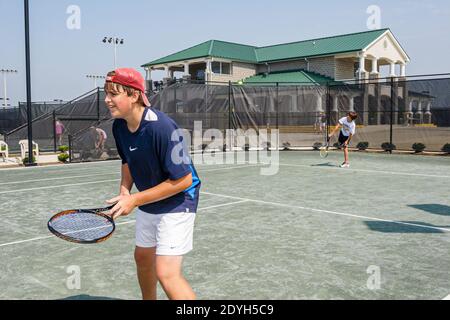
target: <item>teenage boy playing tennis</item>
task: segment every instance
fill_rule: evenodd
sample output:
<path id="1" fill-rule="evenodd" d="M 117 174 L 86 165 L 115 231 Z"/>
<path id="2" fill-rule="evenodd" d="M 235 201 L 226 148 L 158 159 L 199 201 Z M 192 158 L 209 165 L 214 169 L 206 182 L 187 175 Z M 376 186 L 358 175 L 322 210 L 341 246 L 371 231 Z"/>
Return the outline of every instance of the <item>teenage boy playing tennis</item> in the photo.
<path id="1" fill-rule="evenodd" d="M 175 122 L 165 114 L 152 108 L 145 94 L 144 79 L 138 71 L 128 68 L 120 68 L 107 74 L 105 85 L 105 102 L 114 120 L 113 131 L 118 152 L 122 160 L 120 191 L 119 196 L 107 201 L 109 203 L 116 203 L 110 212 L 113 218 L 128 215 L 136 208 L 136 245 L 134 255 L 137 267 L 137 273 L 143 299 L 156 299 L 156 286 L 159 281 L 169 299 L 195 299 L 195 294 L 182 274 L 182 256 L 193 249 L 193 228 L 199 197 L 200 181 L 188 154 L 183 153 L 185 149 L 180 141 L 181 135 Z M 139 192 L 130 194 L 133 182 Z"/>
<path id="2" fill-rule="evenodd" d="M 355 133 L 356 129 L 355 121 L 354 121 L 357 117 L 357 112 L 349 112 L 347 116 L 340 118 L 337 124 L 331 133 L 328 137 L 329 140 L 340 128 L 339 139 L 338 137 L 339 144 L 343 147 L 344 153 L 344 161 L 340 167 L 347 168 L 350 166 L 348 156 L 348 146 L 351 140 Z"/>

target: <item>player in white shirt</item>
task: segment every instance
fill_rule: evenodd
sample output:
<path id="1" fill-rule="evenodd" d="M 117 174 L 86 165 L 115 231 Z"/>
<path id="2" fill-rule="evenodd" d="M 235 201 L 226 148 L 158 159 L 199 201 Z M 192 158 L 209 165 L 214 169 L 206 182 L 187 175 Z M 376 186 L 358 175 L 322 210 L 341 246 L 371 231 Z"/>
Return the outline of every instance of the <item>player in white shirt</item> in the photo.
<path id="1" fill-rule="evenodd" d="M 328 138 L 329 140 L 340 128 L 340 132 L 338 140 L 340 145 L 343 147 L 344 153 L 344 161 L 340 167 L 347 168 L 350 166 L 348 158 L 348 146 L 351 140 L 355 133 L 356 129 L 356 125 L 354 120 L 358 117 L 356 112 L 349 112 L 347 116 L 339 119 L 338 123 L 331 133 Z"/>

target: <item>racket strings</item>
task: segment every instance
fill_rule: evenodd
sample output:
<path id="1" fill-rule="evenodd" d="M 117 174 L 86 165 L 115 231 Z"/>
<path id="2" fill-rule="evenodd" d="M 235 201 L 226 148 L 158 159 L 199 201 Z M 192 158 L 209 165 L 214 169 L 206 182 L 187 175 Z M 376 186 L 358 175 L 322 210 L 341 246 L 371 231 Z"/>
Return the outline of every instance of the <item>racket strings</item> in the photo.
<path id="1" fill-rule="evenodd" d="M 51 227 L 57 232 L 64 236 L 72 238 L 76 240 L 85 241 L 91 241 L 108 236 L 113 230 L 114 226 L 106 217 L 88 212 L 75 212 L 77 213 L 62 215 L 57 217 L 51 221 Z"/>

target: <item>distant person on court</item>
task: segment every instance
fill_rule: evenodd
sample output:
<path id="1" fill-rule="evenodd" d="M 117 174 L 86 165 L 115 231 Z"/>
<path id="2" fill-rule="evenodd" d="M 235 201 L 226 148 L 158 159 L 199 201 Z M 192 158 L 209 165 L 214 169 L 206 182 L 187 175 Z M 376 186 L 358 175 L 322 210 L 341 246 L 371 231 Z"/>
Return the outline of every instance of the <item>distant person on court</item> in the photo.
<path id="1" fill-rule="evenodd" d="M 65 130 L 65 128 L 62 122 L 57 118 L 55 120 L 55 131 L 56 137 L 58 141 L 58 145 L 62 146 L 62 140 L 63 134 Z"/>
<path id="2" fill-rule="evenodd" d="M 348 156 L 348 146 L 352 138 L 355 134 L 356 129 L 356 125 L 354 120 L 357 119 L 357 112 L 349 112 L 347 116 L 340 119 L 328 138 L 329 140 L 340 128 L 339 139 L 338 137 L 339 144 L 343 147 L 344 153 L 344 161 L 341 165 L 341 167 L 346 168 L 350 167 Z"/>
<path id="3" fill-rule="evenodd" d="M 103 152 L 105 148 L 106 138 L 107 140 L 107 135 L 105 131 L 103 129 L 92 126 L 90 128 L 93 135 L 94 136 L 95 148 L 98 151 Z"/>
<path id="4" fill-rule="evenodd" d="M 326 127 L 326 123 L 327 119 L 326 114 L 323 112 L 321 112 L 320 115 L 320 133 L 322 134 L 324 131 Z"/>
<path id="5" fill-rule="evenodd" d="M 113 132 L 118 152 L 122 160 L 120 190 L 118 196 L 107 201 L 109 203 L 116 203 L 110 212 L 113 218 L 128 215 L 136 208 L 135 245 L 134 257 L 137 267 L 137 274 L 143 299 L 155 299 L 158 280 L 169 299 L 195 299 L 196 295 L 182 274 L 182 266 L 183 256 L 192 250 L 194 224 L 199 198 L 200 181 L 176 123 L 164 113 L 152 108 L 145 94 L 145 83 L 141 74 L 132 68 L 120 68 L 107 74 L 105 86 L 105 102 L 114 120 Z M 139 192 L 130 194 L 134 183 Z"/>

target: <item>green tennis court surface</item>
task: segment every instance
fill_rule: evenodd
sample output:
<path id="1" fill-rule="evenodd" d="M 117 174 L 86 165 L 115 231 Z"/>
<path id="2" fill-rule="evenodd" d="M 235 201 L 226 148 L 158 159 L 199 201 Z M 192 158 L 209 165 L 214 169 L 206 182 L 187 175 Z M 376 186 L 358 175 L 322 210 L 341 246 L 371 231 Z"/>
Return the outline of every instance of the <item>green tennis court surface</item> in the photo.
<path id="1" fill-rule="evenodd" d="M 326 160 L 320 158 L 318 152 L 292 152 L 280 152 L 280 165 L 277 175 L 264 176 L 259 173 L 264 164 L 196 165 L 203 183 L 194 236 L 194 250 L 184 258 L 184 273 L 200 299 L 442 299 L 450 294 L 450 158 L 444 157 L 350 153 L 351 169 L 341 169 L 342 153 L 331 152 Z M 64 209 L 103 206 L 105 200 L 116 195 L 120 176 L 120 161 L 46 167 L 0 170 L 0 207 L 2 222 L 0 226 L 0 299 L 140 299 L 133 255 L 134 245 L 134 214 L 118 219 L 115 234 L 106 242 L 94 245 L 80 245 L 63 241 L 48 232 L 46 223 L 53 214 Z M 159 298 L 166 299 L 163 291 L 159 288 Z"/>

